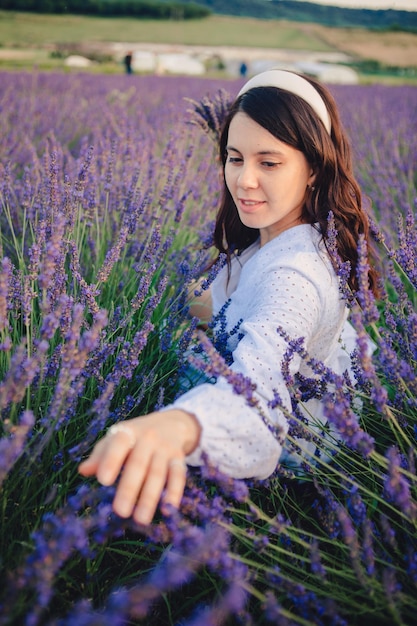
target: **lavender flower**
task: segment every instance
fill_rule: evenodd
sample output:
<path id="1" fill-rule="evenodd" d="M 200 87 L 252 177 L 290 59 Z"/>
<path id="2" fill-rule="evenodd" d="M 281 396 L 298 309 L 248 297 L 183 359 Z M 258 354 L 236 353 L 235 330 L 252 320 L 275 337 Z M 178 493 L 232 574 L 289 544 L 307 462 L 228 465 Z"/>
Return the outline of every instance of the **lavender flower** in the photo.
<path id="1" fill-rule="evenodd" d="M 97 278 L 98 282 L 105 282 L 109 276 L 112 269 L 114 265 L 120 257 L 122 249 L 126 246 L 127 238 L 128 240 L 129 229 L 127 226 L 123 226 L 119 234 L 118 241 L 108 252 L 102 268 L 98 271 Z"/>
<path id="2" fill-rule="evenodd" d="M 289 387 L 294 386 L 295 380 L 290 374 L 289 363 L 294 354 L 300 355 L 312 369 L 315 374 L 321 374 L 322 378 L 321 383 L 317 387 L 323 403 L 325 416 L 336 429 L 345 444 L 360 452 L 365 457 L 370 455 L 374 448 L 374 440 L 368 433 L 361 429 L 358 418 L 351 406 L 351 394 L 344 377 L 336 374 L 322 363 L 310 358 L 303 346 L 303 339 L 292 340 L 281 327 L 276 330 L 288 342 L 288 348 L 286 352 L 286 357 L 282 365 L 284 379 Z M 326 392 L 322 383 L 331 384 Z"/>
<path id="3" fill-rule="evenodd" d="M 271 623 L 277 626 L 292 626 L 296 622 L 292 622 L 285 616 L 285 612 L 279 604 L 272 591 L 268 590 L 265 595 L 264 607 L 264 611 L 266 619 Z"/>
<path id="4" fill-rule="evenodd" d="M 414 287 L 417 287 L 417 266 L 415 261 L 415 257 L 413 253 L 416 249 L 417 245 L 417 229 L 414 215 L 410 207 L 406 207 L 405 229 L 404 226 L 404 219 L 402 214 L 398 214 L 398 232 L 399 246 L 395 253 L 394 257 L 409 278 Z"/>
<path id="5" fill-rule="evenodd" d="M 32 356 L 27 356 L 27 352 L 24 345 L 18 346 L 11 359 L 9 370 L 0 385 L 0 408 L 4 409 L 10 405 L 19 403 L 27 392 L 28 389 L 38 373 L 38 369 L 48 348 L 47 342 L 39 342 L 36 353 Z"/>
<path id="6" fill-rule="evenodd" d="M 339 279 L 339 286 L 342 294 L 348 303 L 352 301 L 352 294 L 348 283 L 351 272 L 351 266 L 349 261 L 342 261 L 338 252 L 337 241 L 338 234 L 333 211 L 329 211 L 327 229 L 325 241 L 326 241 L 326 247 L 329 253 Z"/>
<path id="7" fill-rule="evenodd" d="M 373 576 L 375 573 L 375 555 L 374 542 L 375 528 L 373 524 L 369 518 L 365 518 L 363 521 L 363 532 L 362 555 L 363 560 L 368 576 Z"/>
<path id="8" fill-rule="evenodd" d="M 360 235 L 358 241 L 358 261 L 356 271 L 359 288 L 356 294 L 356 297 L 361 306 L 364 324 L 370 324 L 377 321 L 379 317 L 379 313 L 376 305 L 375 298 L 369 286 L 369 273 L 368 250 L 367 244 L 363 235 Z"/>
<path id="9" fill-rule="evenodd" d="M 340 524 L 341 534 L 345 543 L 348 547 L 353 568 L 359 581 L 363 586 L 367 586 L 366 580 L 361 566 L 360 555 L 360 545 L 357 534 L 351 519 L 344 507 L 338 506 L 336 510 L 337 517 Z"/>
<path id="10" fill-rule="evenodd" d="M 221 89 L 212 97 L 207 96 L 203 98 L 198 102 L 187 98 L 193 108 L 189 111 L 191 115 L 190 123 L 196 124 L 202 128 L 204 132 L 212 134 L 214 140 L 218 142 L 222 126 L 232 103 L 231 99 L 225 90 Z"/>
<path id="11" fill-rule="evenodd" d="M 8 299 L 10 279 L 13 271 L 13 267 L 11 261 L 6 257 L 4 257 L 1 262 L 0 283 L 0 332 L 3 334 L 11 329 L 8 320 Z"/>
<path id="12" fill-rule="evenodd" d="M 310 546 L 310 556 L 311 570 L 313 574 L 320 577 L 323 581 L 326 577 L 326 571 L 321 561 L 319 547 L 317 540 L 313 539 Z"/>
<path id="13" fill-rule="evenodd" d="M 215 468 L 189 469 L 180 512 L 159 513 L 151 526 L 141 527 L 112 513 L 113 488 L 78 487 L 77 460 L 108 425 L 169 401 L 176 395 L 185 348 L 191 345 L 196 322 L 187 320 L 187 292 L 209 265 L 220 185 L 211 137 L 217 136 L 229 106 L 223 87 L 236 94 L 239 81 L 177 77 L 136 76 L 134 85 L 123 76 L 11 72 L 2 74 L 0 169 L 1 240 L 0 295 L 0 397 L 2 412 L 2 470 L 0 623 L 44 623 L 49 625 L 155 623 L 160 609 L 171 623 L 235 621 L 249 625 L 262 621 L 285 625 L 303 622 L 326 626 L 378 619 L 411 625 L 416 612 L 415 472 L 417 387 L 415 368 L 417 356 L 415 181 L 417 142 L 415 130 L 416 89 L 411 86 L 332 86 L 357 155 L 356 165 L 381 257 L 381 301 L 376 303 L 369 292 L 363 240 L 359 256 L 360 305 L 350 309 L 358 336 L 355 354 L 355 382 L 309 359 L 301 339 L 288 343 L 286 362 L 298 354 L 313 370 L 312 378 L 285 376 L 292 389 L 291 438 L 306 437 L 320 448 L 335 447 L 337 453 L 304 470 L 302 484 L 281 469 L 267 481 L 237 481 L 217 474 Z M 210 375 L 223 376 L 258 411 L 256 388 L 230 371 L 230 346 L 241 337 L 239 323 L 229 334 L 219 318 L 214 345 L 203 344 L 195 356 Z M 300 405 L 311 398 L 323 399 L 347 446 L 327 446 L 324 433 L 310 434 Z M 351 268 L 336 259 L 335 266 L 349 307 L 351 303 L 347 281 Z M 327 247 L 337 253 L 335 216 L 329 215 Z M 184 581 L 201 591 L 201 602 L 180 587 Z M 269 399 L 269 408 L 284 408 L 277 391 Z M 208 287 L 218 267 L 213 267 L 202 287 Z M 369 350 L 369 331 L 376 349 Z"/>
<path id="14" fill-rule="evenodd" d="M 389 500 L 399 507 L 399 509 L 411 519 L 415 519 L 417 512 L 417 504 L 412 500 L 409 481 L 403 474 L 401 470 L 401 463 L 399 453 L 394 445 L 387 450 L 386 456 L 388 460 L 388 472 L 384 484 L 384 491 Z"/>
<path id="15" fill-rule="evenodd" d="M 54 275 L 59 269 L 60 262 L 64 253 L 63 246 L 65 228 L 66 224 L 66 218 L 62 215 L 55 216 L 54 227 L 49 240 L 45 243 L 45 253 L 41 261 L 38 279 L 39 288 L 45 292 L 52 286 L 52 282 Z"/>
<path id="16" fill-rule="evenodd" d="M 26 441 L 35 421 L 33 413 L 27 410 L 23 412 L 17 425 L 12 425 L 6 421 L 4 425 L 5 434 L 0 440 L 0 487 L 14 464 L 23 452 Z"/>
<path id="17" fill-rule="evenodd" d="M 159 564 L 148 578 L 147 582 L 130 590 L 130 616 L 138 618 L 146 615 L 150 602 L 162 592 L 175 588 L 190 580 L 194 573 L 208 562 L 213 562 L 221 557 L 227 547 L 227 541 L 228 535 L 226 531 L 214 526 L 209 526 L 206 530 L 202 529 L 187 527 L 178 536 L 178 540 L 173 540 L 175 548 L 168 551 L 164 560 Z M 178 548 L 175 544 L 180 540 Z"/>

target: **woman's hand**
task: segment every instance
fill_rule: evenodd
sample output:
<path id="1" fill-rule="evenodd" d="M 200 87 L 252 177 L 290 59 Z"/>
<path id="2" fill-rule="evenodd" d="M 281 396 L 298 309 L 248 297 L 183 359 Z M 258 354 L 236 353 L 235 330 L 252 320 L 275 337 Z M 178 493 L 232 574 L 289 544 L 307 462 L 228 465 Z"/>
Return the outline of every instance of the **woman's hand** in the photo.
<path id="1" fill-rule="evenodd" d="M 194 416 L 181 410 L 172 409 L 165 412 L 158 412 L 118 423 L 109 430 L 107 435 L 96 444 L 89 458 L 80 464 L 79 471 L 83 476 L 95 475 L 102 485 L 112 485 L 121 472 L 121 476 L 113 503 L 113 509 L 121 517 L 133 516 L 138 523 L 147 524 L 152 520 L 164 489 L 167 488 L 163 503 L 178 507 L 183 494 L 186 478 L 185 456 L 194 450 L 198 443 L 201 429 L 198 422 Z"/>

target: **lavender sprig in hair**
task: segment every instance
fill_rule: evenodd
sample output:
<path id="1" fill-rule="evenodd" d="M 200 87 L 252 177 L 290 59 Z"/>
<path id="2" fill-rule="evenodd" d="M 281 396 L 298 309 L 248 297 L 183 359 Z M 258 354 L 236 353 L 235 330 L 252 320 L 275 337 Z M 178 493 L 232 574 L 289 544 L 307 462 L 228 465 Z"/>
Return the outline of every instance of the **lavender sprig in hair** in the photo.
<path id="1" fill-rule="evenodd" d="M 222 127 L 231 105 L 232 100 L 227 92 L 223 89 L 219 89 L 213 97 L 205 96 L 199 101 L 187 98 L 186 99 L 193 107 L 187 111 L 191 114 L 189 123 L 198 125 L 206 133 L 210 136 L 218 143 Z"/>

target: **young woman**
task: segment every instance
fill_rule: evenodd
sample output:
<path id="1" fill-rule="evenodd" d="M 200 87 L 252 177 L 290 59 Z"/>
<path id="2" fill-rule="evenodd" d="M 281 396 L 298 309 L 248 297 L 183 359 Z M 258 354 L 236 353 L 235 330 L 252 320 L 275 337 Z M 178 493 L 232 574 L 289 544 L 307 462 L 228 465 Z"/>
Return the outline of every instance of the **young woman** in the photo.
<path id="1" fill-rule="evenodd" d="M 224 168 L 224 192 L 215 227 L 215 246 L 229 261 L 216 278 L 203 304 L 214 315 L 224 311 L 223 327 L 229 332 L 227 347 L 231 358 L 230 370 L 248 378 L 255 386 L 251 403 L 223 377 L 195 386 L 162 411 L 129 420 L 111 427 L 107 435 L 97 443 L 90 457 L 79 466 L 83 476 L 96 475 L 101 484 L 110 485 L 120 476 L 113 505 L 116 513 L 123 517 L 133 516 L 138 523 L 150 523 L 164 491 L 163 503 L 179 506 L 185 485 L 186 465 L 201 465 L 206 457 L 222 471 L 236 478 L 267 478 L 286 454 L 285 443 L 288 422 L 282 407 L 291 410 L 291 402 L 281 366 L 288 344 L 284 336 L 302 340 L 309 356 L 341 371 L 350 364 L 339 343 L 347 316 L 346 302 L 342 295 L 334 264 L 326 246 L 329 215 L 332 211 L 337 232 L 337 251 L 341 260 L 350 262 L 349 286 L 354 293 L 356 286 L 357 245 L 360 233 L 368 238 L 368 220 L 361 206 L 361 195 L 353 175 L 349 145 L 341 125 L 335 102 L 327 90 L 317 82 L 284 70 L 271 70 L 251 78 L 242 89 L 231 108 L 220 138 L 220 154 Z M 290 364 L 291 374 L 312 375 L 304 362 L 296 354 Z M 375 288 L 375 275 L 369 271 L 370 288 Z"/>

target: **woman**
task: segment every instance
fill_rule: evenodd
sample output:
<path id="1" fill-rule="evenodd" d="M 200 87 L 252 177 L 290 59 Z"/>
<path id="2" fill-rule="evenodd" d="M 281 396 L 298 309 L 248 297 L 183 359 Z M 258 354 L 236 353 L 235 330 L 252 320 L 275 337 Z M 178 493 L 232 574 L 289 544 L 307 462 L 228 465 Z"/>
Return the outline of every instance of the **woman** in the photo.
<path id="1" fill-rule="evenodd" d="M 349 148 L 334 101 L 326 89 L 317 82 L 284 70 L 270 70 L 250 79 L 239 93 L 226 120 L 220 140 L 220 154 L 224 168 L 224 192 L 216 223 L 215 244 L 219 252 L 226 254 L 228 262 L 214 281 L 210 294 L 205 294 L 204 306 L 213 314 L 224 312 L 224 326 L 229 333 L 227 349 L 231 355 L 231 370 L 249 379 L 255 385 L 252 402 L 237 393 L 224 377 L 194 387 L 164 410 L 112 426 L 106 437 L 97 443 L 90 457 L 79 466 L 83 476 L 96 475 L 101 484 L 110 485 L 121 475 L 113 504 L 115 512 L 124 518 L 132 515 L 138 523 L 150 523 L 164 491 L 164 502 L 177 507 L 181 501 L 186 477 L 186 465 L 201 465 L 205 458 L 235 478 L 265 478 L 271 474 L 285 453 L 285 435 L 289 427 L 284 408 L 291 411 L 291 402 L 281 366 L 288 344 L 284 336 L 302 340 L 310 356 L 333 367 L 341 357 L 340 338 L 347 319 L 346 302 L 342 295 L 332 259 L 326 247 L 330 211 L 337 229 L 337 253 L 342 262 L 350 262 L 349 288 L 356 289 L 357 244 L 361 233 L 368 238 L 368 221 L 362 209 L 360 192 L 353 175 Z M 303 359 L 295 355 L 290 364 L 291 374 L 311 375 Z M 370 288 L 375 288 L 375 274 L 369 271 Z"/>

